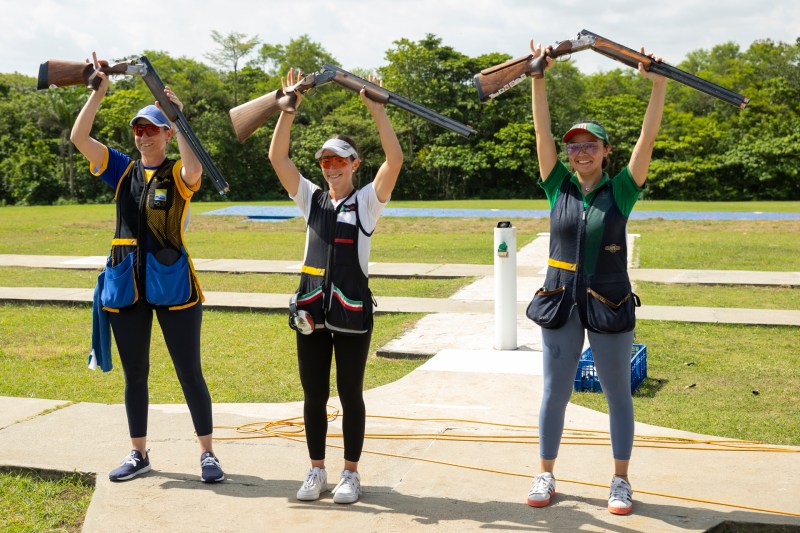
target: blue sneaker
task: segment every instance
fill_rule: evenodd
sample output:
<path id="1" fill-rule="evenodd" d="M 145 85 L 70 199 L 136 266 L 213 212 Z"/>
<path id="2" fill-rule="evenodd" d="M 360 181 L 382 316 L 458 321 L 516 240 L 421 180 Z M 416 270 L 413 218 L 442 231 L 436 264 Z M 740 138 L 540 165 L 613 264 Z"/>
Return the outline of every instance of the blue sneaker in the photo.
<path id="1" fill-rule="evenodd" d="M 122 462 L 120 466 L 116 468 L 109 473 L 109 479 L 112 481 L 124 481 L 129 480 L 138 475 L 146 473 L 152 469 L 149 460 L 149 450 L 146 451 L 147 457 L 143 457 L 139 451 L 134 449 Z"/>
<path id="2" fill-rule="evenodd" d="M 201 456 L 201 469 L 202 467 L 201 481 L 207 483 L 214 483 L 223 481 L 225 477 L 219 461 L 215 455 L 211 452 L 204 452 Z"/>

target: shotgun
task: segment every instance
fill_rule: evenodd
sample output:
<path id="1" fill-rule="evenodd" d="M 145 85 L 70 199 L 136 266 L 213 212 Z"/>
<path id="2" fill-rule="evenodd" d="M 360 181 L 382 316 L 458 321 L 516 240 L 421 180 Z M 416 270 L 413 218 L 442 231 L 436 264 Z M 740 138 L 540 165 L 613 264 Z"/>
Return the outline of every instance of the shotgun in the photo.
<path id="1" fill-rule="evenodd" d="M 286 88 L 277 90 L 236 107 L 230 110 L 230 115 L 238 140 L 242 143 L 259 127 L 278 111 L 294 112 L 298 94 L 303 94 L 314 88 L 333 82 L 357 93 L 364 88 L 368 97 L 373 100 L 384 104 L 389 103 L 417 115 L 442 127 L 468 138 L 475 130 L 468 126 L 413 102 L 375 84 L 331 64 L 325 64 L 320 71 L 304 77 L 295 84 Z"/>
<path id="2" fill-rule="evenodd" d="M 538 78 L 543 76 L 545 56 L 555 58 L 588 48 L 633 68 L 638 68 L 638 63 L 642 63 L 645 69 L 659 74 L 679 82 L 743 109 L 748 105 L 749 98 L 662 62 L 656 62 L 650 57 L 600 36 L 587 30 L 582 30 L 576 39 L 557 43 L 551 52 L 534 59 L 532 55 L 512 60 L 483 70 L 474 77 L 474 83 L 481 101 L 486 101 L 499 95 L 524 80 L 527 76 Z"/>
<path id="3" fill-rule="evenodd" d="M 182 134 L 221 195 L 225 195 L 229 190 L 229 185 L 217 168 L 193 131 L 183 113 L 164 94 L 164 85 L 154 68 L 146 56 L 111 65 L 106 61 L 98 61 L 101 71 L 109 75 L 140 75 L 167 117 L 174 123 Z M 101 79 L 96 76 L 94 65 L 88 62 L 76 62 L 56 60 L 50 60 L 40 64 L 37 89 L 54 88 L 77 85 L 82 85 L 95 90 L 99 87 Z"/>

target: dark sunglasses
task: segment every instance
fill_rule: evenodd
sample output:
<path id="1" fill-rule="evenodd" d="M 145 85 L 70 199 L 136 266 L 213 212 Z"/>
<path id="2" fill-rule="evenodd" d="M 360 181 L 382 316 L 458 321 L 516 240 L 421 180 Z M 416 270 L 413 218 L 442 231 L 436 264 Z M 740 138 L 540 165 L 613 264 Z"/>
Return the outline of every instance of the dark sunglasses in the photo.
<path id="1" fill-rule="evenodd" d="M 146 136 L 152 136 L 157 134 L 163 129 L 157 125 L 151 124 L 136 124 L 132 126 L 134 134 L 139 137 Z"/>
<path id="2" fill-rule="evenodd" d="M 573 156 L 578 155 L 582 151 L 590 155 L 595 155 L 598 151 L 600 145 L 596 140 L 591 142 L 571 143 L 566 143 L 566 151 L 569 156 Z"/>

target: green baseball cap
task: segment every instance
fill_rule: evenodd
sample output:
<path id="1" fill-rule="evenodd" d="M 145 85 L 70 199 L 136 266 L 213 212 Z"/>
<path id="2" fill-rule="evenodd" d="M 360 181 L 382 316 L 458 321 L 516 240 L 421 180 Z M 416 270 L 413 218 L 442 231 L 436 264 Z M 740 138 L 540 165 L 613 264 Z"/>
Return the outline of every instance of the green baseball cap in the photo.
<path id="1" fill-rule="evenodd" d="M 574 125 L 567 131 L 562 140 L 566 143 L 573 135 L 581 131 L 587 131 L 599 139 L 605 141 L 605 143 L 610 144 L 607 132 L 603 126 L 594 122 L 582 122 Z"/>

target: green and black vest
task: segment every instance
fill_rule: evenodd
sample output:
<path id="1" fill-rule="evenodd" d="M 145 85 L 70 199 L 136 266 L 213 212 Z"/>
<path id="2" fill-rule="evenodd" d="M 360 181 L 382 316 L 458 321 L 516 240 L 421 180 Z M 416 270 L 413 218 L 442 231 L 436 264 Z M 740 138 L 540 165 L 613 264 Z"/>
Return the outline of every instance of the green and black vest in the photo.
<path id="1" fill-rule="evenodd" d="M 613 303 L 622 302 L 631 297 L 631 286 L 627 271 L 627 242 L 626 233 L 627 218 L 619 209 L 614 199 L 611 181 L 607 181 L 597 189 L 588 207 L 584 207 L 583 197 L 577 186 L 569 179 L 565 179 L 550 214 L 550 239 L 548 267 L 544 287 L 547 291 L 565 287 L 572 304 L 577 304 L 583 326 L 589 328 L 586 315 L 587 299 L 591 293 Z"/>

